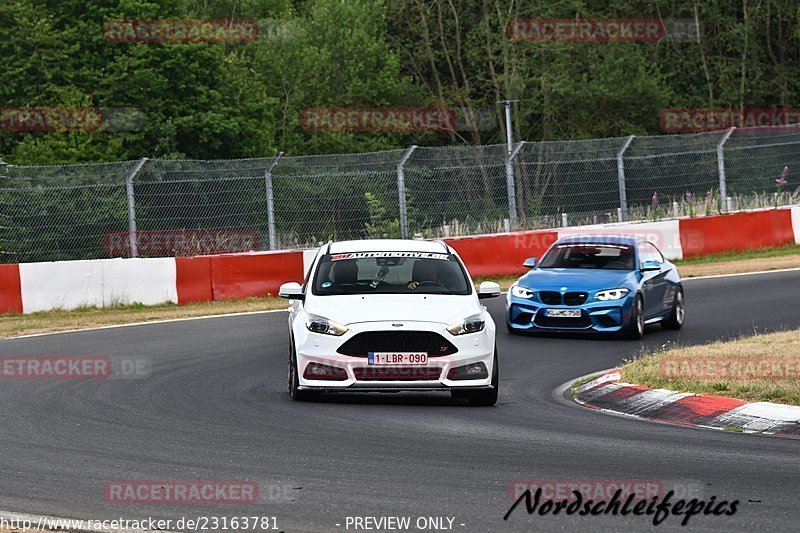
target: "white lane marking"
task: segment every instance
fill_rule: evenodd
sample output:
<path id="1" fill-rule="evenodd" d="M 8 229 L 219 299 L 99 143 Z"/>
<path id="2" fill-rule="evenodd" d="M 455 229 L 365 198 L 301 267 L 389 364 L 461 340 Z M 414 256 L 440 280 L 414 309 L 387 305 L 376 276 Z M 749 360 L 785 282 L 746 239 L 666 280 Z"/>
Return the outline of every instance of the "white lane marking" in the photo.
<path id="1" fill-rule="evenodd" d="M 183 321 L 207 319 L 234 316 L 239 316 L 280 312 L 286 312 L 285 308 L 274 310 L 256 311 L 202 316 L 149 321 L 115 325 L 102 326 L 53 332 L 32 334 L 10 337 L 0 338 L 0 341 L 4 340 L 19 339 L 52 335 L 109 329 L 123 327 L 139 326 L 166 323 Z M 800 268 L 788 268 L 786 269 L 772 270 L 742 273 L 704 276 L 688 278 L 683 278 L 682 281 L 688 281 L 730 277 L 767 274 L 783 272 L 800 271 Z M 501 294 L 507 294 L 507 291 L 502 291 Z"/>
<path id="2" fill-rule="evenodd" d="M 800 266 L 791 268 L 771 270 L 751 272 L 747 272 L 730 274 L 724 274 L 703 276 L 682 278 L 682 281 L 686 281 L 710 279 L 732 277 L 767 274 L 796 271 L 800 271 Z"/>
<path id="3" fill-rule="evenodd" d="M 170 323 L 175 322 L 198 320 L 251 315 L 273 313 L 282 312 L 286 313 L 288 309 L 269 310 L 231 313 L 225 314 L 209 315 L 171 319 L 158 320 L 121 324 L 110 325 L 68 330 L 23 335 L 12 337 L 0 338 L 0 340 L 22 339 L 36 337 L 61 334 L 92 331 L 128 327 Z"/>

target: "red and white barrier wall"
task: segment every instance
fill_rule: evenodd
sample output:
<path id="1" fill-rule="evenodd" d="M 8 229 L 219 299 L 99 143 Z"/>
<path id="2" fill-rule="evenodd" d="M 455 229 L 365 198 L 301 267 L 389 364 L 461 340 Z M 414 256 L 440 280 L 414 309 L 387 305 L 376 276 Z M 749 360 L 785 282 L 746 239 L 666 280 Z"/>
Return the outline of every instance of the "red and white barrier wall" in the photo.
<path id="1" fill-rule="evenodd" d="M 183 258 L 160 258 L 112 259 L 0 265 L 0 313 L 29 313 L 54 309 L 73 309 L 85 306 L 106 307 L 115 304 L 140 303 L 148 305 L 171 302 L 180 304 L 271 295 L 276 295 L 280 284 L 289 281 L 302 282 L 306 271 L 314 257 L 315 250 L 282 251 Z M 724 252 L 800 243 L 800 205 L 795 207 L 654 222 L 613 224 L 530 231 L 446 239 L 457 250 L 474 277 L 516 275 L 525 272 L 522 262 L 528 257 L 539 257 L 556 240 L 567 235 L 624 233 L 642 236 L 655 243 L 669 259 L 678 259 Z"/>
<path id="2" fill-rule="evenodd" d="M 88 306 L 105 307 L 120 303 L 138 302 L 149 306 L 166 302 L 177 302 L 176 279 L 176 266 L 173 258 L 143 258 L 127 259 L 117 258 L 112 259 L 33 263 L 19 264 L 22 311 L 26 313 L 55 309 L 72 309 Z"/>

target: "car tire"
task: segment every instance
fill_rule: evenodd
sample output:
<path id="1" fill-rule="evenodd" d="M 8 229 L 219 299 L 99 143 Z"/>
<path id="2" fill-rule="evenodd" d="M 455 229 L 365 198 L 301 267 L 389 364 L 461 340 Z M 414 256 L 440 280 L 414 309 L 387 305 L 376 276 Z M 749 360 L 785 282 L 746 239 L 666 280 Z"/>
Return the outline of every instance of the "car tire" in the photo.
<path id="1" fill-rule="evenodd" d="M 682 328 L 685 318 L 685 304 L 684 300 L 683 289 L 679 288 L 676 293 L 672 308 L 670 314 L 666 319 L 662 321 L 662 328 L 669 330 L 678 330 Z"/>
<path id="2" fill-rule="evenodd" d="M 295 352 L 293 344 L 290 344 L 290 352 L 288 364 L 288 387 L 291 398 L 295 401 L 310 401 L 318 399 L 319 393 L 311 391 L 304 391 L 299 389 L 299 374 Z"/>
<path id="3" fill-rule="evenodd" d="M 638 340 L 642 339 L 644 332 L 644 308 L 642 296 L 637 294 L 632 308 L 629 322 L 625 326 L 622 332 L 622 336 L 627 339 L 634 340 Z"/>
<path id="4" fill-rule="evenodd" d="M 493 406 L 497 403 L 499 388 L 499 369 L 497 353 L 495 349 L 491 384 L 493 388 L 491 389 L 472 392 L 467 396 L 469 403 L 474 406 Z"/>

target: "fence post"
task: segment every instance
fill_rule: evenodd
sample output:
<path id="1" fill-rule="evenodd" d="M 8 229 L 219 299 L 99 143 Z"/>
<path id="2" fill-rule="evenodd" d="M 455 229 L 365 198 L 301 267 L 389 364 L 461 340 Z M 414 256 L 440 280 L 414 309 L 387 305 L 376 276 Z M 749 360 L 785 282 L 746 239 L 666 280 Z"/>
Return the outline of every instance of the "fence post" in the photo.
<path id="1" fill-rule="evenodd" d="M 728 212 L 727 200 L 726 180 L 724 160 L 723 147 L 726 142 L 736 128 L 731 126 L 725 133 L 718 143 L 717 146 L 717 156 L 719 177 L 720 197 L 721 212 Z"/>
<path id="2" fill-rule="evenodd" d="M 524 140 L 520 142 L 515 146 L 511 144 L 511 135 L 509 130 L 507 137 L 508 137 L 506 165 L 507 191 L 508 202 L 509 222 L 511 230 L 517 229 L 518 223 L 518 219 L 516 201 L 516 192 L 515 179 L 513 165 L 513 161 L 517 154 L 524 144 Z M 506 108 L 507 115 L 510 113 L 509 108 Z"/>
<path id="3" fill-rule="evenodd" d="M 517 196 L 516 193 L 516 182 L 513 167 L 513 163 L 517 155 L 525 144 L 525 141 L 519 141 L 508 154 L 506 165 L 507 179 L 507 185 L 509 201 L 509 221 L 510 229 L 515 230 L 518 225 Z"/>
<path id="4" fill-rule="evenodd" d="M 136 221 L 135 204 L 133 181 L 134 178 L 149 159 L 145 157 L 140 159 L 126 177 L 126 190 L 128 210 L 129 234 L 129 244 L 131 257 L 138 257 L 138 245 Z"/>
<path id="5" fill-rule="evenodd" d="M 405 183 L 404 166 L 407 161 L 416 149 L 418 145 L 413 145 L 406 149 L 397 164 L 397 184 L 399 204 L 401 239 L 408 239 L 408 225 L 406 195 Z"/>
<path id="6" fill-rule="evenodd" d="M 284 154 L 285 153 L 281 151 L 272 159 L 265 172 L 265 185 L 267 205 L 269 244 L 269 249 L 274 250 L 277 248 L 275 223 L 274 202 L 272 172 Z"/>
<path id="7" fill-rule="evenodd" d="M 617 169 L 620 209 L 619 222 L 625 222 L 628 218 L 628 213 L 625 178 L 623 156 L 626 151 L 635 137 L 633 134 L 627 138 L 622 147 L 617 154 Z"/>

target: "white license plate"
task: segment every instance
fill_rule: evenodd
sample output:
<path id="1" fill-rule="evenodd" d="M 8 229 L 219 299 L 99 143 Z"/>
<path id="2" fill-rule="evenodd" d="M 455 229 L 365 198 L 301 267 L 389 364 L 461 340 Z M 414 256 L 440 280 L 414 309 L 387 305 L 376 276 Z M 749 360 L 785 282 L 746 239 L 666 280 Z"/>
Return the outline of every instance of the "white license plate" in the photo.
<path id="1" fill-rule="evenodd" d="M 545 316 L 549 317 L 566 318 L 581 318 L 581 309 L 545 309 Z"/>
<path id="2" fill-rule="evenodd" d="M 426 366 L 428 361 L 428 354 L 421 352 L 368 352 L 368 363 L 371 365 L 401 365 Z"/>

